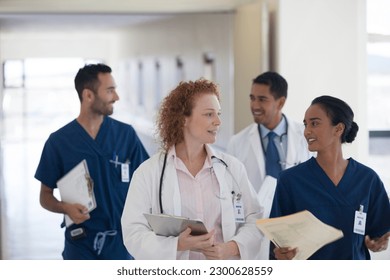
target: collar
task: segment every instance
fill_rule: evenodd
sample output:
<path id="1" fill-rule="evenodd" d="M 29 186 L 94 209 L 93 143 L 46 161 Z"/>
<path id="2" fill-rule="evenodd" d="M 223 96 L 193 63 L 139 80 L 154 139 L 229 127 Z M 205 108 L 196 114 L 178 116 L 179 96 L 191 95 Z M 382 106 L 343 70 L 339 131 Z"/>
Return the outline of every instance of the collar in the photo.
<path id="1" fill-rule="evenodd" d="M 204 164 L 204 168 L 207 168 L 212 167 L 212 157 L 215 156 L 215 152 L 209 145 L 205 144 L 206 153 L 207 153 L 206 159 Z M 176 154 L 176 148 L 174 144 L 170 149 L 169 149 L 167 158 L 170 159 L 172 159 L 173 162 L 175 167 L 178 167 L 179 165 L 177 160 L 178 158 Z"/>
<path id="2" fill-rule="evenodd" d="M 287 133 L 287 123 L 286 119 L 284 115 L 282 115 L 282 119 L 273 131 L 274 132 L 279 136 L 283 135 L 283 134 Z M 261 124 L 259 125 L 262 138 L 265 138 L 271 130 L 270 130 L 263 125 Z"/>

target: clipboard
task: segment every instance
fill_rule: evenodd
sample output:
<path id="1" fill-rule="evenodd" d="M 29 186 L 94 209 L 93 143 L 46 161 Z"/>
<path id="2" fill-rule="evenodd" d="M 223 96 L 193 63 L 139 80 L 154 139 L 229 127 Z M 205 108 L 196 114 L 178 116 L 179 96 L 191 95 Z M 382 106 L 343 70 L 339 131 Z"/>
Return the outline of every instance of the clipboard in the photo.
<path id="1" fill-rule="evenodd" d="M 167 236 L 178 236 L 182 232 L 188 227 L 191 228 L 191 235 L 200 235 L 208 233 L 208 232 L 203 222 L 199 220 L 195 220 L 184 217 L 162 214 L 151 214 L 143 213 L 153 231 L 158 235 L 169 237 Z"/>
<path id="2" fill-rule="evenodd" d="M 78 203 L 84 205 L 88 210 L 89 213 L 97 207 L 97 206 L 93 189 L 93 181 L 90 176 L 86 160 L 84 159 L 60 179 L 57 182 L 57 186 L 60 192 L 61 200 L 67 203 Z M 74 223 L 69 216 L 65 214 L 65 224 L 67 228 Z"/>

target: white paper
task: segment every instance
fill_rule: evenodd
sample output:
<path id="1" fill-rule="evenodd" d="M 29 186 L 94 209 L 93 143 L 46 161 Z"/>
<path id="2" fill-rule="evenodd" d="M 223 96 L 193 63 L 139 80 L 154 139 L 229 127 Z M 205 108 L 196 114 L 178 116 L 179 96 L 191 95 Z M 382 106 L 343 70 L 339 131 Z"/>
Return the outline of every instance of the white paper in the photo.
<path id="1" fill-rule="evenodd" d="M 260 219 L 256 222 L 257 226 L 269 240 L 273 242 L 278 247 L 283 247 L 298 248 L 297 254 L 293 259 L 303 260 L 308 258 L 319 249 L 325 245 L 330 243 L 343 237 L 342 231 L 326 224 L 317 219 L 311 212 L 306 210 L 294 214 L 276 218 Z"/>
<path id="2" fill-rule="evenodd" d="M 62 201 L 73 204 L 78 203 L 83 205 L 87 208 L 89 212 L 96 208 L 96 204 L 95 197 L 93 191 L 93 184 L 89 174 L 87 163 L 85 159 L 84 159 L 57 182 L 57 186 L 59 190 Z M 67 227 L 74 223 L 73 222 L 68 215 L 65 215 L 65 223 Z"/>

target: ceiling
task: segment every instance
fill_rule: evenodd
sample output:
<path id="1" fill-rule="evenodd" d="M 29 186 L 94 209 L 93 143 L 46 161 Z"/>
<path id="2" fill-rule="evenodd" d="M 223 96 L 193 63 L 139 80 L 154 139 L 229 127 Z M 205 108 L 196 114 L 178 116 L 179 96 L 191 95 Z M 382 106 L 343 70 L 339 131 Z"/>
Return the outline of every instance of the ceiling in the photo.
<path id="1" fill-rule="evenodd" d="M 164 17 L 169 17 L 175 14 L 202 13 L 227 12 L 234 11 L 237 7 L 260 0 L 114 0 L 110 1 L 104 0 L 0 0 L 0 30 L 4 32 L 33 31 L 55 31 L 75 29 L 97 29 L 101 30 L 116 29 L 144 22 L 158 19 Z"/>

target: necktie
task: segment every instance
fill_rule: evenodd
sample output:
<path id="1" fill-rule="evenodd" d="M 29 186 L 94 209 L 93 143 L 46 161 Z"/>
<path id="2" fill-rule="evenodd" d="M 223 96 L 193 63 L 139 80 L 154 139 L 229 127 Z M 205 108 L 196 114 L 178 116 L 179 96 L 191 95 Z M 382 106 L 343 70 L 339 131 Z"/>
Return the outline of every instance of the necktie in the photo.
<path id="1" fill-rule="evenodd" d="M 277 149 L 275 144 L 274 139 L 276 135 L 277 134 L 272 131 L 271 130 L 268 134 L 268 144 L 266 152 L 266 174 L 272 176 L 276 178 L 278 178 L 281 168 L 278 150 Z"/>

